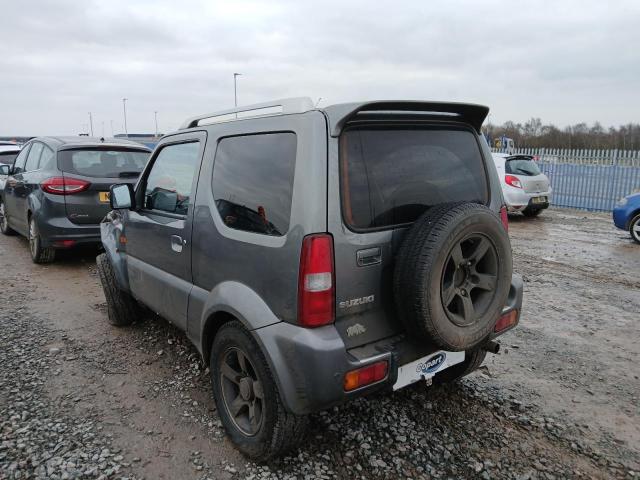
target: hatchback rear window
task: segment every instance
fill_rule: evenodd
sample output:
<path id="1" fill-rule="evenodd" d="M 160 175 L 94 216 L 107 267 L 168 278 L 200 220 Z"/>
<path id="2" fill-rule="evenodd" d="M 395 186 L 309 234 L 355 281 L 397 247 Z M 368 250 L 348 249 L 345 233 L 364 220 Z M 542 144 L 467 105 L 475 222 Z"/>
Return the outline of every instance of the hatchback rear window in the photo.
<path id="1" fill-rule="evenodd" d="M 395 127 L 359 127 L 346 130 L 341 137 L 341 173 L 343 216 L 348 226 L 355 229 L 377 229 L 410 223 L 414 221 L 428 209 L 436 204 L 454 201 L 487 202 L 487 182 L 480 148 L 475 134 L 463 128 L 457 128 L 399 126 Z"/>
<path id="2" fill-rule="evenodd" d="M 139 150 L 117 149 L 84 149 L 82 150 L 64 150 L 59 152 L 58 157 L 60 169 L 65 172 L 92 177 L 117 178 L 136 177 L 140 174 L 144 167 L 150 154 L 149 152 Z"/>
<path id="3" fill-rule="evenodd" d="M 5 152 L 0 152 L 0 164 L 13 164 L 15 159 L 20 151 L 11 152 L 7 151 Z"/>
<path id="4" fill-rule="evenodd" d="M 533 160 L 524 158 L 518 158 L 514 159 L 507 159 L 505 165 L 505 173 L 510 174 L 516 175 L 533 176 L 540 175 L 541 172 L 538 166 Z"/>

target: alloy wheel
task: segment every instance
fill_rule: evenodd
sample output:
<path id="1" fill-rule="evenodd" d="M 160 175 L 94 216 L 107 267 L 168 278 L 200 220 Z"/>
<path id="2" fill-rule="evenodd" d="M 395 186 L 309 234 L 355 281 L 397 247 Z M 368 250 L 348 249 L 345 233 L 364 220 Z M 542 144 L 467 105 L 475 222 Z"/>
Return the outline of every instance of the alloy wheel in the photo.
<path id="1" fill-rule="evenodd" d="M 447 257 L 441 283 L 441 295 L 444 308 L 449 320 L 457 326 L 464 327 L 473 325 L 486 311 L 495 296 L 498 277 L 498 254 L 495 246 L 487 237 L 481 234 L 471 234 L 456 243 Z"/>
<path id="2" fill-rule="evenodd" d="M 232 347 L 226 351 L 219 365 L 224 406 L 236 427 L 244 434 L 248 436 L 255 436 L 259 431 L 263 422 L 264 412 L 264 393 L 262 383 L 258 378 L 255 368 L 245 353 L 237 347 Z"/>
<path id="3" fill-rule="evenodd" d="M 4 231 L 6 230 L 8 225 L 7 222 L 5 215 L 5 210 L 4 203 L 0 201 L 0 228 Z"/>
<path id="4" fill-rule="evenodd" d="M 31 218 L 29 225 L 29 243 L 31 253 L 34 259 L 37 253 L 38 247 L 38 235 L 35 220 Z"/>

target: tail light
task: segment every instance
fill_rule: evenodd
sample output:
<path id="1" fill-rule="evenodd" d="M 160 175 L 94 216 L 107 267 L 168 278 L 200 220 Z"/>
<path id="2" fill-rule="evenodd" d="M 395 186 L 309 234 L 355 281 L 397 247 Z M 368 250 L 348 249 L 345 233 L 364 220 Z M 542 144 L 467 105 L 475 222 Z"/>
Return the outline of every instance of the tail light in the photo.
<path id="1" fill-rule="evenodd" d="M 515 176 L 511 175 L 506 175 L 505 178 L 505 182 L 509 185 L 516 188 L 522 188 L 522 184 L 520 180 Z"/>
<path id="2" fill-rule="evenodd" d="M 388 366 L 388 362 L 385 360 L 346 373 L 344 379 L 343 386 L 345 391 L 350 391 L 382 380 L 387 376 Z"/>
<path id="3" fill-rule="evenodd" d="M 503 205 L 500 209 L 500 218 L 505 229 L 508 233 L 508 214 L 506 206 Z"/>
<path id="4" fill-rule="evenodd" d="M 51 194 L 64 195 L 68 195 L 78 193 L 87 190 L 91 184 L 88 182 L 80 179 L 65 177 L 53 177 L 43 180 L 40 185 L 43 191 Z"/>
<path id="5" fill-rule="evenodd" d="M 517 324 L 518 318 L 518 310 L 511 310 L 511 311 L 501 316 L 497 322 L 494 328 L 494 333 L 499 333 Z"/>
<path id="6" fill-rule="evenodd" d="M 300 263 L 298 290 L 298 319 L 300 324 L 306 327 L 317 327 L 333 323 L 335 318 L 335 294 L 333 238 L 327 234 L 316 234 L 307 236 L 303 240 Z"/>

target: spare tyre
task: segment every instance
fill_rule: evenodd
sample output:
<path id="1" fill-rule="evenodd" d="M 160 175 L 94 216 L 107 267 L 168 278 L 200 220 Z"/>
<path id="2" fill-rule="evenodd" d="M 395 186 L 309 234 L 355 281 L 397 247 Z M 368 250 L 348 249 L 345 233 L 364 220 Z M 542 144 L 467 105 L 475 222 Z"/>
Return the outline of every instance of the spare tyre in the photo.
<path id="1" fill-rule="evenodd" d="M 461 202 L 437 205 L 431 208 L 413 224 L 407 233 L 399 249 L 394 268 L 394 296 L 399 317 L 410 335 L 417 340 L 431 340 L 444 349 L 455 351 L 469 350 L 478 346 L 490 335 L 505 303 L 509 292 L 512 273 L 511 247 L 507 233 L 498 215 L 482 204 Z"/>

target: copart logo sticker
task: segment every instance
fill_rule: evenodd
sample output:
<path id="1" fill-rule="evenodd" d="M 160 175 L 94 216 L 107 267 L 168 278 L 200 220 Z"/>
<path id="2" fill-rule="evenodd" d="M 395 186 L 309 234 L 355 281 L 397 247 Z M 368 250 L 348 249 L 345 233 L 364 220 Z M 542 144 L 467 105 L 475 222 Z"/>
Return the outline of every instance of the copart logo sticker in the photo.
<path id="1" fill-rule="evenodd" d="M 418 364 L 416 368 L 416 372 L 424 374 L 430 374 L 435 372 L 444 364 L 446 357 L 446 353 L 442 352 L 434 356 L 429 359 L 423 363 Z"/>

